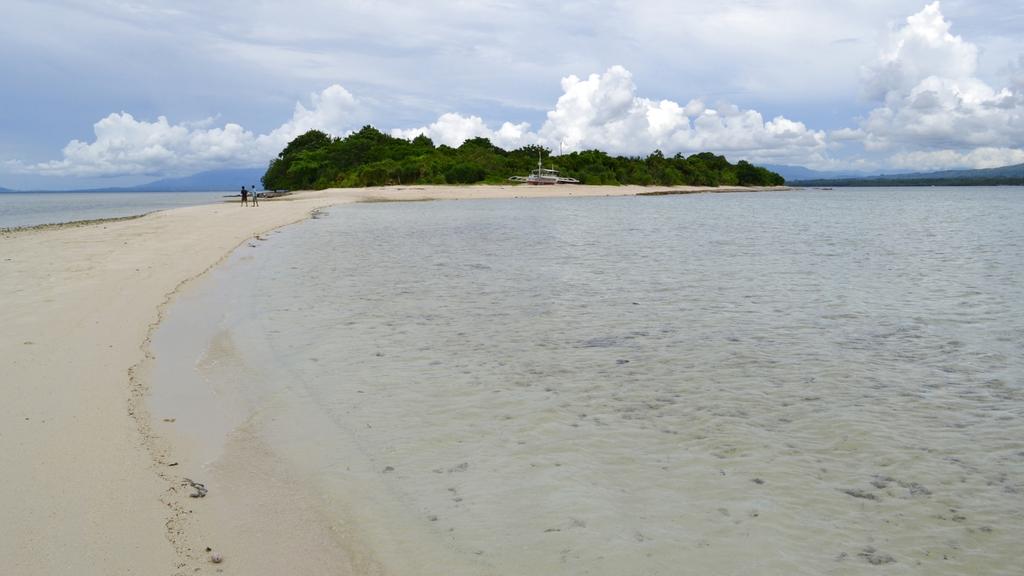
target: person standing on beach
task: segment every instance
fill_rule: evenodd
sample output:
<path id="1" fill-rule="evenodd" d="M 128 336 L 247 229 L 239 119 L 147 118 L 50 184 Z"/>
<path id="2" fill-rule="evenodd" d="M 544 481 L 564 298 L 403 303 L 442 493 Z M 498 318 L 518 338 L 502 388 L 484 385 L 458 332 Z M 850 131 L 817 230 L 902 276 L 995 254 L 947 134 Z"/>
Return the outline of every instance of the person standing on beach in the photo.
<path id="1" fill-rule="evenodd" d="M 252 192 L 253 206 L 259 206 L 258 199 L 258 193 L 256 190 L 256 188 L 254 184 L 252 187 Z"/>
<path id="2" fill-rule="evenodd" d="M 248 206 L 248 192 L 244 185 L 243 185 L 241 189 L 241 205 L 244 206 Z"/>

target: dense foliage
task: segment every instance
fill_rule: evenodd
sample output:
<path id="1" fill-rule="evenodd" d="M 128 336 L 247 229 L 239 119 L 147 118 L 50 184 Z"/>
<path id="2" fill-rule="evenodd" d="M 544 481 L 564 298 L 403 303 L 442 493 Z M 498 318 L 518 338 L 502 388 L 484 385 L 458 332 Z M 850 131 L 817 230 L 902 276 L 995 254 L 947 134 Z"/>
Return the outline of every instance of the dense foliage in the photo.
<path id="1" fill-rule="evenodd" d="M 469 139 L 457 148 L 436 145 L 423 134 L 410 141 L 386 135 L 369 125 L 344 138 L 333 138 L 320 131 L 312 130 L 296 138 L 272 161 L 262 180 L 265 189 L 321 189 L 331 187 L 356 187 L 398 184 L 445 184 L 506 183 L 509 176 L 527 174 L 536 167 L 539 153 L 545 158 L 545 167 L 555 167 L 565 176 L 576 178 L 583 184 L 695 185 L 710 186 L 729 185 L 752 186 L 783 185 L 785 180 L 777 174 L 742 160 L 733 165 L 723 157 L 706 152 L 686 157 L 680 154 L 666 158 L 659 150 L 646 157 L 613 157 L 601 151 L 589 150 L 548 158 L 549 150 L 536 146 L 528 146 L 512 151 L 501 149 L 484 138 Z"/>

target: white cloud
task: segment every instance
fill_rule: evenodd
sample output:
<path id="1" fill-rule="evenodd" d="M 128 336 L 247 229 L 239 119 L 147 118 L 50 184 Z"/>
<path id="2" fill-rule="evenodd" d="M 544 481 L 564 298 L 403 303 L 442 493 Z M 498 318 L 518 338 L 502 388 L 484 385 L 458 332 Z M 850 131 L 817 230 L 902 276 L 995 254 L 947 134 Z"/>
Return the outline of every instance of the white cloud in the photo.
<path id="1" fill-rule="evenodd" d="M 393 135 L 408 138 L 424 133 L 437 143 L 457 146 L 468 138 L 487 137 L 500 146 L 510 149 L 537 142 L 554 150 L 564 146 L 565 151 L 598 149 L 614 154 L 645 155 L 658 148 L 666 153 L 712 151 L 755 160 L 786 160 L 806 162 L 808 158 L 820 157 L 825 148 L 824 132 L 810 130 L 804 124 L 781 116 L 766 121 L 759 112 L 724 104 L 712 109 L 699 100 L 692 100 L 685 105 L 669 100 L 653 100 L 638 96 L 631 73 L 622 66 L 613 66 L 601 74 L 592 74 L 586 79 L 570 76 L 563 78 L 561 84 L 563 92 L 537 133 L 528 132 L 528 124 L 505 123 L 497 130 L 490 129 L 480 117 L 446 113 L 428 126 L 407 130 L 392 130 Z"/>
<path id="2" fill-rule="evenodd" d="M 1018 56 L 1017 62 L 1011 62 L 1008 68 L 1009 70 L 1010 86 L 1019 100 L 1024 99 L 1024 54 Z"/>
<path id="3" fill-rule="evenodd" d="M 427 126 L 409 129 L 391 129 L 392 136 L 410 139 L 422 134 L 428 136 L 437 145 L 445 145 L 457 147 L 470 138 L 483 137 L 492 141 L 495 145 L 509 149 L 520 147 L 535 142 L 536 136 L 529 132 L 529 123 L 513 124 L 507 121 L 496 131 L 489 128 L 479 116 L 465 116 L 455 113 L 445 113 L 439 117 L 437 121 Z"/>
<path id="4" fill-rule="evenodd" d="M 317 129 L 332 135 L 341 135 L 352 129 L 354 114 L 358 104 L 353 95 L 340 85 L 333 84 L 317 94 L 310 94 L 312 108 L 308 109 L 300 102 L 296 102 L 292 118 L 281 126 L 266 135 L 262 135 L 257 138 L 260 148 L 275 155 L 293 138 L 312 129 Z"/>
<path id="5" fill-rule="evenodd" d="M 1024 105 L 1024 35 L 1019 34 L 1024 5 L 1020 0 L 949 1 L 920 10 L 929 0 L 748 0 L 714 3 L 685 0 L 546 2 L 530 0 L 467 2 L 327 2 L 320 0 L 252 4 L 243 9 L 235 3 L 194 0 L 96 1 L 84 0 L 8 0 L 0 26 L 0 53 L 19 55 L 0 60 L 2 76 L 18 89 L 0 92 L 0 156 L 19 156 L 37 172 L 99 174 L 104 164 L 115 174 L 136 154 L 128 149 L 117 159 L 113 143 L 102 158 L 100 147 L 78 150 L 77 165 L 55 153 L 70 137 L 54 142 L 58 126 L 89 126 L 99 118 L 89 110 L 129 111 L 133 121 L 156 125 L 161 114 L 191 133 L 216 127 L 229 132 L 228 118 L 270 148 L 276 126 L 288 116 L 295 93 L 317 90 L 336 82 L 358 92 L 365 120 L 384 128 L 419 126 L 429 130 L 442 111 L 482 117 L 476 133 L 508 146 L 538 137 L 560 94 L 558 79 L 575 70 L 585 85 L 589 73 L 621 61 L 652 105 L 634 110 L 632 99 L 598 103 L 615 125 L 603 130 L 569 113 L 558 129 L 578 129 L 581 140 L 623 142 L 621 131 L 635 125 L 648 132 L 637 153 L 656 145 L 717 149 L 719 139 L 737 147 L 743 138 L 714 127 L 712 119 L 744 127 L 744 115 L 729 115 L 718 102 L 724 99 L 762 113 L 759 135 L 747 137 L 750 158 L 773 158 L 771 151 L 793 163 L 826 167 L 830 159 L 816 146 L 769 148 L 782 121 L 766 127 L 779 114 L 813 128 L 828 128 L 830 158 L 852 164 L 865 157 L 883 167 L 891 156 L 920 149 L 968 151 L 976 146 L 1021 149 L 1019 114 L 988 113 L 988 106 L 1017 111 Z M 925 115 L 926 129 L 917 129 L 919 115 L 908 103 L 911 97 L 918 110 L 932 105 L 953 106 L 960 118 L 944 125 L 940 114 Z M 194 168 L 158 156 L 138 159 L 136 170 Z M 867 107 L 883 109 L 866 125 L 870 111 L 855 98 L 861 85 L 876 100 Z M 913 90 L 930 77 L 949 80 L 935 95 Z M 980 93 L 983 103 L 961 106 L 948 97 L 968 91 Z M 684 105 L 691 97 L 719 114 L 709 120 Z M 992 87 L 992 98 L 965 85 L 973 77 Z M 840 129 L 861 130 L 869 152 L 851 144 L 859 137 Z M 874 41 L 888 21 L 897 22 L 887 40 Z M 456 137 L 438 125 L 438 141 Z M 857 67 L 879 56 L 861 78 Z M 181 122 L 213 115 L 208 125 Z M 242 145 L 241 158 L 264 144 Z M 168 132 L 159 126 L 139 126 L 153 132 Z M 128 51 L 145 58 L 122 58 Z M 999 97 L 1004 85 L 1012 97 Z M 215 148 L 226 154 L 231 143 Z"/>
<path id="6" fill-rule="evenodd" d="M 862 129 L 846 128 L 831 131 L 828 136 L 830 142 L 837 143 L 848 141 L 861 141 L 865 138 L 865 134 Z"/>
<path id="7" fill-rule="evenodd" d="M 903 27 L 891 33 L 888 44 L 874 64 L 864 70 L 866 91 L 881 102 L 862 122 L 859 131 L 836 131 L 832 137 L 847 140 L 861 134 L 866 150 L 889 153 L 895 167 L 938 168 L 961 166 L 986 167 L 1006 159 L 1019 158 L 1024 141 L 1024 83 L 1014 81 L 1009 87 L 996 89 L 977 77 L 978 47 L 950 33 L 951 24 L 943 17 L 939 2 L 933 2 L 917 13 L 907 18 Z"/>
<path id="8" fill-rule="evenodd" d="M 951 24 L 946 21 L 940 9 L 941 4 L 937 1 L 927 5 L 919 12 L 906 18 L 906 25 L 890 34 L 887 45 L 881 52 L 876 62 L 864 69 L 865 87 L 870 96 L 880 99 L 904 95 L 910 91 L 922 81 L 930 77 L 942 77 L 958 79 L 972 78 L 977 71 L 978 47 L 950 33 Z"/>
<path id="9" fill-rule="evenodd" d="M 275 156 L 294 137 L 314 128 L 339 136 L 350 129 L 357 103 L 354 97 L 341 86 L 332 85 L 318 94 L 311 94 L 311 108 L 307 108 L 300 102 L 296 104 L 291 119 L 269 133 L 257 135 L 235 123 L 209 128 L 212 119 L 172 124 L 162 115 L 152 122 L 138 119 L 126 112 L 112 113 L 93 125 L 95 139 L 91 142 L 73 140 L 64 147 L 62 159 L 22 167 L 23 171 L 47 175 L 97 177 L 131 175 L 175 175 L 226 166 L 257 166 Z"/>
<path id="10" fill-rule="evenodd" d="M 695 99 L 684 105 L 668 100 L 655 101 L 638 96 L 630 72 L 615 65 L 602 74 L 592 74 L 584 81 L 572 75 L 561 80 L 563 92 L 538 132 L 531 131 L 528 123 L 505 122 L 494 130 L 479 117 L 448 112 L 426 127 L 391 130 L 393 135 L 410 139 L 424 133 L 437 143 L 456 147 L 469 138 L 483 137 L 508 150 L 537 142 L 557 150 L 563 143 L 568 151 L 595 148 L 618 154 L 645 154 L 660 148 L 664 153 L 713 151 L 753 160 L 806 160 L 824 153 L 825 133 L 809 130 L 803 123 L 780 117 L 765 121 L 759 112 L 725 104 L 712 109 Z M 129 175 L 174 175 L 224 166 L 257 166 L 275 156 L 292 138 L 313 128 L 339 136 L 351 131 L 359 104 L 353 95 L 337 84 L 310 96 L 311 106 L 296 103 L 291 119 L 267 134 L 256 134 L 233 122 L 212 128 L 213 119 L 173 124 L 161 115 L 156 121 L 139 120 L 127 112 L 114 113 L 95 123 L 93 142 L 71 141 L 63 150 L 63 159 L 25 166 L 24 171 L 47 175 L 98 177 Z"/>
<path id="11" fill-rule="evenodd" d="M 992 168 L 1024 163 L 1024 149 L 982 147 L 966 152 L 951 150 L 916 151 L 897 154 L 892 157 L 891 162 L 893 167 L 910 169 L 919 171 L 938 170 L 951 167 L 982 168 Z"/>
<path id="12" fill-rule="evenodd" d="M 722 103 L 713 108 L 698 100 L 691 100 L 685 106 L 670 100 L 653 100 L 638 96 L 630 72 L 621 66 L 613 66 L 602 74 L 591 74 L 585 81 L 573 76 L 562 79 L 563 93 L 539 132 L 541 141 L 555 148 L 559 142 L 565 142 L 571 150 L 595 148 L 621 154 L 646 154 L 657 148 L 667 153 L 709 151 L 756 160 L 806 159 L 821 155 L 825 148 L 824 132 L 810 130 L 802 123 L 780 116 L 766 121 L 759 112 Z"/>
<path id="13" fill-rule="evenodd" d="M 595 148 L 614 154 L 644 155 L 658 148 L 667 154 L 712 151 L 737 159 L 828 168 L 867 163 L 881 167 L 938 168 L 962 166 L 983 167 L 1019 161 L 1024 145 L 1024 55 L 1004 69 L 1007 87 L 995 88 L 979 76 L 979 48 L 953 32 L 938 2 L 932 2 L 890 31 L 874 62 L 862 69 L 861 82 L 875 106 L 851 126 L 823 132 L 786 116 L 767 117 L 757 110 L 698 97 L 688 101 L 648 98 L 639 94 L 632 72 L 619 65 L 585 77 L 571 75 L 561 79 L 561 92 L 536 130 L 527 122 L 488 123 L 483 117 L 451 111 L 418 128 L 392 127 L 391 134 L 408 139 L 424 133 L 437 143 L 456 147 L 469 138 L 484 137 L 507 150 L 535 143 L 566 152 Z M 22 172 L 64 176 L 174 175 L 221 166 L 257 166 L 272 158 L 294 137 L 314 127 L 339 136 L 355 128 L 363 106 L 345 89 L 336 84 L 310 96 L 309 104 L 296 103 L 290 119 L 267 133 L 256 133 L 232 122 L 220 125 L 213 119 L 173 124 L 161 115 L 154 121 L 141 120 L 126 112 L 113 113 L 95 124 L 93 142 L 70 141 L 57 161 L 19 165 Z M 868 154 L 856 159 L 849 151 L 858 142 Z M 367 101 L 383 106 L 372 93 Z M 686 77 L 674 84 L 686 86 Z"/>

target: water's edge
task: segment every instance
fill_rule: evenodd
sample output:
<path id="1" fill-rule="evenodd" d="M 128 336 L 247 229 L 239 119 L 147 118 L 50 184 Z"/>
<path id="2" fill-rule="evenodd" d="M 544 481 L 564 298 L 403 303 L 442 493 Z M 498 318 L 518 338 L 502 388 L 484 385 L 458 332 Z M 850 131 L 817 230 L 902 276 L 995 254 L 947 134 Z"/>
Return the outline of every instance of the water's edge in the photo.
<path id="1" fill-rule="evenodd" d="M 421 516 L 411 516 L 380 483 L 380 470 L 353 444 L 340 443 L 333 423 L 301 388 L 288 385 L 289 375 L 274 362 L 264 340 L 254 335 L 239 342 L 224 314 L 231 305 L 232 293 L 224 288 L 239 285 L 238 275 L 251 275 L 262 255 L 262 240 L 271 242 L 280 229 L 240 246 L 221 264 L 180 291 L 150 340 L 155 357 L 144 377 L 150 382 L 146 402 L 155 434 L 164 441 L 177 475 L 203 483 L 209 492 L 181 527 L 191 533 L 191 542 L 221 542 L 217 549 L 248 573 L 324 572 L 362 574 L 489 574 L 489 567 L 473 558 L 452 554 L 444 541 Z M 323 441 L 332 438 L 328 454 Z"/>
<path id="2" fill-rule="evenodd" d="M 166 374 L 154 374 L 152 405 L 155 425 L 194 457 L 180 462 L 184 472 L 208 479 L 213 492 L 231 485 L 231 494 L 211 506 L 209 529 L 252 534 L 249 542 L 238 541 L 246 556 L 263 559 L 253 566 L 266 568 L 275 551 L 304 550 L 303 554 L 326 561 L 323 543 L 333 546 L 357 573 L 504 573 L 509 564 L 490 565 L 483 550 L 470 549 L 443 534 L 446 519 L 431 509 L 413 509 L 401 488 L 410 465 L 391 467 L 354 435 L 339 435 L 338 415 L 325 412 L 327 398 L 307 386 L 308 372 L 293 363 L 279 361 L 283 351 L 272 335 L 262 335 L 229 311 L 267 303 L 251 297 L 261 275 L 272 276 L 287 268 L 270 249 L 278 240 L 271 234 L 269 242 L 240 247 L 224 264 L 181 295 L 153 340 L 162 365 L 174 367 Z M 916 468 L 891 473 L 884 452 L 858 478 L 834 478 L 827 469 L 829 450 L 856 455 L 874 442 L 888 442 L 886 432 L 852 424 L 864 437 L 847 439 L 830 447 L 800 435 L 780 461 L 822 469 L 818 474 L 826 489 L 819 493 L 787 492 L 785 484 L 794 480 L 782 470 L 774 472 L 743 456 L 758 450 L 757 436 L 731 443 L 696 437 L 691 447 L 711 449 L 710 458 L 665 464 L 677 474 L 712 471 L 722 486 L 749 486 L 749 499 L 716 509 L 711 502 L 732 500 L 735 494 L 725 493 L 689 510 L 705 526 L 718 526 L 716 516 L 745 525 L 754 545 L 772 546 L 773 540 L 763 533 L 765 519 L 794 512 L 788 506 L 816 499 L 845 498 L 862 508 L 858 514 L 903 514 L 925 504 L 940 522 L 950 522 L 949 534 L 959 529 L 957 507 L 962 494 L 935 485 Z M 892 561 L 907 569 L 906 556 L 890 556 L 886 550 L 900 546 L 850 533 L 854 548 L 848 556 L 836 552 L 835 569 L 849 571 L 848 558 L 866 569 Z M 945 551 L 952 570 L 960 547 L 974 547 L 1006 535 L 1000 522 L 975 523 L 972 517 L 965 526 L 970 538 L 936 543 L 936 550 Z M 813 395 L 806 395 L 806 407 L 785 404 L 777 422 L 766 413 L 749 432 L 793 429 L 791 420 L 810 417 L 821 406 Z M 582 341 L 579 353 L 591 357 L 624 354 L 619 337 Z M 690 412 L 689 417 L 706 418 L 714 431 L 730 433 L 716 424 L 746 417 L 740 408 L 708 408 L 711 413 Z M 878 338 L 928 338 L 928 323 L 909 318 L 890 327 L 896 331 Z M 717 535 L 729 537 L 728 523 L 693 542 L 693 557 L 713 561 L 718 557 L 708 552 Z M 578 520 L 553 518 L 544 539 L 563 537 L 572 543 Z M 928 453 L 951 458 L 943 467 L 977 475 L 953 453 L 933 446 Z M 653 529 L 629 534 L 643 548 L 671 536 Z M 279 546 L 267 547 L 265 509 L 278 510 L 274 529 Z M 938 406 L 955 399 L 939 391 L 906 391 Z M 462 490 L 458 461 L 436 473 L 441 481 L 454 474 L 450 486 Z M 650 397 L 656 410 L 675 411 L 677 401 L 663 394 Z M 721 345 L 742 350 L 747 334 L 735 331 Z M 844 305 L 829 313 L 825 302 L 823 310 L 829 322 L 845 322 Z M 840 398 L 854 403 L 883 401 L 884 396 L 870 391 L 862 398 Z M 860 346 L 861 330 L 873 327 L 854 323 L 849 345 Z M 378 346 L 385 357 L 392 358 L 409 349 Z M 764 359 L 752 348 L 744 359 L 754 368 Z M 841 375 L 822 372 L 808 377 L 829 380 L 844 381 Z M 353 415 L 350 425 L 371 425 L 374 420 Z M 302 513 L 289 518 L 289 509 L 277 505 L 284 499 Z M 948 354 L 963 354 L 964 343 L 951 342 Z M 583 414 L 579 424 L 601 423 L 595 414 Z M 775 382 L 776 392 L 788 401 L 786 382 Z M 288 304 L 265 310 L 268 316 L 288 311 Z M 289 235 L 317 225 L 311 222 L 281 233 Z M 983 313 L 988 305 L 982 300 L 969 303 Z M 566 456 L 560 460 L 571 468 L 580 465 Z M 185 383 L 172 393 L 166 382 Z M 638 333 L 628 338 L 650 339 L 649 332 Z M 977 510 L 991 520 L 999 512 Z M 474 269 L 486 274 L 489 260 Z M 885 408 L 868 406 L 865 416 Z M 889 377 L 881 375 L 878 386 L 887 386 Z M 642 358 L 632 357 L 633 366 L 643 366 Z M 320 545 L 304 549 L 301 542 L 315 542 Z M 794 336 L 808 327 L 796 324 Z M 996 382 L 993 394 L 1006 387 Z M 960 322 L 954 315 L 942 321 Z M 323 353 L 310 351 L 324 361 Z M 747 377 L 742 370 L 733 377 Z"/>

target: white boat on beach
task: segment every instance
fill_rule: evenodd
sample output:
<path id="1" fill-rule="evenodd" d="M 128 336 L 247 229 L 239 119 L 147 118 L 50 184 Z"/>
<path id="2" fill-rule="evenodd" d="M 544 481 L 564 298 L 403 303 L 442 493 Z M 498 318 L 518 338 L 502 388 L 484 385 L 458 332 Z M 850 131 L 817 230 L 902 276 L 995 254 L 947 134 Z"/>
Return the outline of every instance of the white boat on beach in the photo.
<path id="1" fill-rule="evenodd" d="M 538 168 L 534 170 L 527 176 L 513 176 L 508 179 L 512 182 L 524 182 L 531 185 L 579 184 L 579 180 L 572 178 L 559 176 L 559 171 L 552 169 L 547 169 L 543 167 L 541 158 L 539 152 L 538 157 Z"/>

